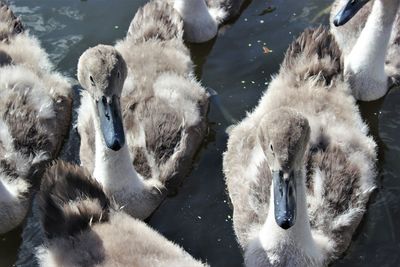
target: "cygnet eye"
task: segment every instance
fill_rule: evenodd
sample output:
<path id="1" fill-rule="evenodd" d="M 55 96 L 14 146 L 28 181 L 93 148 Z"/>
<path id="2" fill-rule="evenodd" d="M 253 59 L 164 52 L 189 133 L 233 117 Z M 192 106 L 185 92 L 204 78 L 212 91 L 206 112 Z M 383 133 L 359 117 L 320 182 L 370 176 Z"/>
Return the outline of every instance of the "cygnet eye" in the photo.
<path id="1" fill-rule="evenodd" d="M 274 145 L 270 144 L 270 148 L 272 152 L 274 151 L 273 146 Z"/>
<path id="2" fill-rule="evenodd" d="M 94 80 L 92 76 L 90 76 L 90 79 L 92 86 L 95 86 L 95 84 Z"/>

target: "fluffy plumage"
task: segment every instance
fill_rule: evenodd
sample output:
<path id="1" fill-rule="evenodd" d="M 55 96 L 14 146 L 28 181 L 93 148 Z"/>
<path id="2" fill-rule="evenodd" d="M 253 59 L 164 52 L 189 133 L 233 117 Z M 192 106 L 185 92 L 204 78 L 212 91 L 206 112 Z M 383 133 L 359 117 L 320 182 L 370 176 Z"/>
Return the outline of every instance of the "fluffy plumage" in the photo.
<path id="1" fill-rule="evenodd" d="M 60 161 L 52 166 L 45 174 L 41 185 L 39 197 L 39 203 L 42 215 L 42 224 L 48 239 L 72 236 L 86 230 L 93 224 L 103 222 L 107 222 L 109 217 L 110 202 L 101 188 L 94 179 L 90 180 L 90 174 L 83 168 Z"/>
<path id="2" fill-rule="evenodd" d="M 48 60 L 47 55 L 42 49 L 37 39 L 24 30 L 21 22 L 12 12 L 7 5 L 0 3 L 0 138 L 0 233 L 6 232 L 20 224 L 26 214 L 29 204 L 30 188 L 33 182 L 40 172 L 44 162 L 57 156 L 59 151 L 68 132 L 72 105 L 72 91 L 69 83 L 61 75 L 54 71 L 52 66 Z"/>
<path id="3" fill-rule="evenodd" d="M 160 1 L 152 3 L 152 6 L 146 6 L 138 11 L 129 26 L 128 35 L 131 41 L 141 43 L 155 39 L 162 41 L 180 40 L 183 36 L 183 28 L 182 19 L 178 16 L 177 16 L 175 11 L 168 6 L 164 11 L 162 7 L 167 7 Z"/>
<path id="4" fill-rule="evenodd" d="M 331 31 L 335 37 L 338 44 L 344 55 L 346 64 L 345 72 L 348 77 L 352 87 L 355 97 L 360 100 L 374 100 L 379 98 L 386 94 L 389 86 L 400 82 L 400 19 L 398 10 L 399 4 L 398 0 L 372 0 L 363 6 L 354 17 L 343 26 L 337 27 L 333 26 L 333 21 L 336 15 L 348 1 L 346 0 L 336 0 L 333 4 L 331 12 Z M 371 21 L 367 25 L 367 20 Z"/>
<path id="5" fill-rule="evenodd" d="M 78 130 L 81 136 L 80 158 L 83 165 L 102 183 L 104 187 L 129 214 L 139 218 L 147 218 L 165 197 L 164 185 L 170 180 L 184 177 L 189 171 L 192 160 L 206 133 L 206 115 L 208 107 L 208 98 L 203 87 L 195 79 L 189 52 L 183 42 L 183 23 L 178 14 L 166 2 L 152 1 L 138 11 L 131 23 L 127 37 L 116 44 L 115 48 L 122 56 L 128 68 L 127 75 L 121 94 L 121 108 L 127 144 L 119 151 L 113 153 L 103 145 L 97 145 L 95 133 L 101 131 L 96 125 L 97 116 L 94 105 L 95 95 L 88 91 L 83 92 L 81 105 L 78 118 Z M 82 73 L 96 73 L 87 69 L 86 59 L 82 58 L 79 63 L 78 76 Z M 78 78 L 85 88 L 91 87 L 87 77 Z M 114 160 L 120 165 L 112 164 Z M 118 78 L 111 75 L 111 79 Z"/>
<path id="6" fill-rule="evenodd" d="M 55 266 L 75 267 L 86 266 L 152 266 L 156 267 L 167 266 L 196 267 L 205 265 L 194 259 L 180 247 L 166 239 L 144 223 L 127 215 L 107 198 L 100 185 L 82 168 L 61 162 L 57 162 L 45 174 L 41 188 L 40 195 L 41 220 L 47 235 L 45 243 L 37 249 L 36 255 L 40 266 L 50 267 Z"/>
<path id="7" fill-rule="evenodd" d="M 224 170 L 227 186 L 234 210 L 233 217 L 234 227 L 239 243 L 245 251 L 245 261 L 248 266 L 318 266 L 325 265 L 342 254 L 349 245 L 351 238 L 365 211 L 369 196 L 374 187 L 376 153 L 375 149 L 376 145 L 372 138 L 367 136 L 368 128 L 362 120 L 349 87 L 342 74 L 341 53 L 332 35 L 323 28 L 307 30 L 291 44 L 286 54 L 278 75 L 274 77 L 256 109 L 234 128 L 230 134 L 227 150 L 224 155 Z M 307 119 L 311 130 L 303 165 L 303 180 L 299 186 L 298 195 L 303 195 L 303 203 L 297 204 L 304 209 L 298 216 L 297 221 L 292 228 L 285 230 L 278 227 L 270 215 L 271 166 L 265 155 L 269 149 L 262 143 L 268 144 L 268 140 L 260 141 L 257 135 L 266 115 L 281 108 L 288 108 L 297 112 Z M 269 124 L 262 127 L 276 127 Z"/>

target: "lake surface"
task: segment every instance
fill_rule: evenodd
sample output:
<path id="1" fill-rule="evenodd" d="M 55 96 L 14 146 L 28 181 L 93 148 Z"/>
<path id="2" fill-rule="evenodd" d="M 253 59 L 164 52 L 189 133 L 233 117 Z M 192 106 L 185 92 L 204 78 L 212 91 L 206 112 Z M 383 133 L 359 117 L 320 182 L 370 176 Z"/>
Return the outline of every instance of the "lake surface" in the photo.
<path id="1" fill-rule="evenodd" d="M 204 85 L 218 92 L 218 96 L 213 98 L 209 114 L 210 133 L 197 157 L 192 171 L 176 194 L 167 198 L 150 219 L 148 223 L 169 239 L 179 244 L 195 257 L 206 261 L 212 266 L 242 266 L 243 259 L 232 230 L 231 210 L 225 188 L 222 171 L 222 153 L 226 148 L 227 137 L 226 129 L 233 121 L 242 119 L 249 110 L 256 106 L 272 75 L 277 72 L 284 52 L 293 38 L 309 26 L 328 23 L 327 9 L 332 1 L 325 0 L 253 0 L 245 9 L 239 19 L 229 26 L 223 28 L 216 39 L 205 44 L 190 46 L 193 58 L 197 66 L 196 72 Z M 378 189 L 371 199 L 368 211 L 349 249 L 342 259 L 335 262 L 332 266 L 400 266 L 400 140 L 399 136 L 400 114 L 400 89 L 393 89 L 385 99 L 369 103 L 359 103 L 364 118 L 370 126 L 372 134 L 379 145 L 379 163 Z M 48 0 L 16 0 L 10 2 L 30 32 L 38 37 L 58 70 L 70 77 L 75 78 L 77 60 L 84 50 L 99 43 L 112 44 L 118 39 L 124 37 L 130 22 L 137 9 L 147 1 L 140 0 L 90 0 L 86 1 Z M 0 237 L 0 266 L 12 266 L 16 259 L 22 230 L 18 229 Z M 78 143 L 76 136 L 72 134 L 61 158 L 77 162 Z M 264 55 L 262 47 L 267 47 L 273 51 Z"/>

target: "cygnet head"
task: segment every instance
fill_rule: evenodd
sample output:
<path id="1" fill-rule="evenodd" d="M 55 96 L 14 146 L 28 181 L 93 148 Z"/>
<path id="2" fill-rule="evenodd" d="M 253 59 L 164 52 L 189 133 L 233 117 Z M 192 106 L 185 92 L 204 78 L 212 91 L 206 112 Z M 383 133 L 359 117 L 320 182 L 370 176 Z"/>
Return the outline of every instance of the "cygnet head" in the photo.
<path id="1" fill-rule="evenodd" d="M 273 189 L 274 209 L 275 221 L 282 229 L 288 229 L 294 225 L 296 220 L 297 199 L 296 195 L 297 187 L 303 182 L 301 173 L 304 166 L 304 157 L 310 134 L 310 128 L 307 119 L 299 113 L 289 108 L 279 108 L 266 115 L 261 122 L 258 129 L 258 139 L 266 157 L 273 179 L 272 183 Z"/>
<path id="2" fill-rule="evenodd" d="M 86 89 L 95 102 L 101 130 L 107 147 L 115 151 L 119 150 L 125 144 L 125 137 L 123 129 L 120 101 L 121 92 L 127 75 L 127 66 L 121 54 L 112 46 L 99 45 L 85 51 L 80 57 L 78 65 L 78 79 L 83 88 Z"/>
<path id="3" fill-rule="evenodd" d="M 334 19 L 333 24 L 337 27 L 341 26 L 345 24 L 354 17 L 361 8 L 371 0 L 348 0 L 348 2 L 344 6 L 337 14 Z"/>

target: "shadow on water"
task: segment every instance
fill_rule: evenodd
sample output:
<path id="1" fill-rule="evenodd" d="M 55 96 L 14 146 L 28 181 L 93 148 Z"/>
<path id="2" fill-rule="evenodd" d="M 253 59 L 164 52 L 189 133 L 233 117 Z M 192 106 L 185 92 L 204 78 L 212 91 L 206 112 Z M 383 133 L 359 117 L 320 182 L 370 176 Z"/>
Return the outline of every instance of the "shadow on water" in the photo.
<path id="1" fill-rule="evenodd" d="M 400 168 L 399 164 L 400 160 L 400 153 L 399 140 L 394 138 L 398 136 L 398 131 L 400 124 L 400 88 L 393 88 L 387 96 L 379 100 L 371 102 L 360 102 L 359 105 L 363 118 L 369 126 L 371 135 L 373 136 L 378 145 L 378 158 L 377 167 L 378 171 L 377 180 L 377 189 L 370 200 L 367 212 L 345 257 L 337 262 L 334 266 L 399 266 L 400 262 L 400 256 L 398 252 L 400 248 L 400 231 L 398 225 L 400 221 L 400 210 L 399 206 L 400 200 L 400 182 L 399 178 Z"/>
<path id="2" fill-rule="evenodd" d="M 210 53 L 216 41 L 216 37 L 209 41 L 204 43 L 199 44 L 193 43 L 186 43 L 187 47 L 188 47 L 191 53 L 191 57 L 195 68 L 195 74 L 199 81 L 200 80 L 201 80 L 203 69 L 204 64 L 205 64 Z"/>
<path id="3" fill-rule="evenodd" d="M 21 227 L 19 227 L 15 229 L 14 230 L 2 235 L 0 235 L 0 266 L 10 266 L 15 262 L 17 258 L 17 254 L 16 253 L 22 241 L 20 237 L 22 232 L 22 231 Z"/>
<path id="4" fill-rule="evenodd" d="M 69 136 L 67 141 L 63 147 L 60 158 L 63 160 L 74 163 L 79 165 L 80 163 L 79 157 L 80 141 L 80 137 L 77 130 L 76 125 L 78 113 L 77 112 L 80 105 L 80 93 L 83 89 L 78 85 L 73 85 L 73 105 L 72 124 L 69 131 Z"/>
<path id="5" fill-rule="evenodd" d="M 197 76 L 212 95 L 209 113 L 209 133 L 194 163 L 192 172 L 184 181 L 178 192 L 167 198 L 147 222 L 169 239 L 182 246 L 195 257 L 206 261 L 212 266 L 242 266 L 243 259 L 232 229 L 232 212 L 226 191 L 222 169 L 222 154 L 226 147 L 227 138 L 226 129 L 236 120 L 242 119 L 246 113 L 256 106 L 260 97 L 269 83 L 272 75 L 277 72 L 287 46 L 298 34 L 311 25 L 327 24 L 331 0 L 269 0 L 265 1 L 246 1 L 247 7 L 240 16 L 221 29 L 219 36 L 210 42 L 199 45 L 189 44 Z M 367 213 L 345 256 L 332 266 L 400 266 L 400 230 L 399 226 L 400 210 L 400 142 L 398 138 L 400 122 L 400 89 L 393 89 L 384 99 L 368 103 L 359 103 L 361 113 L 378 145 L 378 188 L 370 202 Z M 25 0 L 11 1 L 13 6 L 31 32 L 37 36 L 59 70 L 70 77 L 75 77 L 77 60 L 85 49 L 99 43 L 111 44 L 123 37 L 135 12 L 147 0 L 133 1 L 129 0 L 65 1 L 43 0 L 37 1 Z M 22 231 L 18 229 L 0 237 L 0 266 L 10 266 L 15 261 Z M 75 130 L 71 129 L 70 138 L 63 150 L 61 158 L 78 163 L 79 137 Z M 32 249 L 42 241 L 36 235 L 31 243 L 26 244 L 22 252 L 21 266 L 34 266 L 32 259 Z M 38 214 L 33 211 L 28 223 L 34 230 Z M 78 100 L 79 87 L 75 86 L 75 100 Z M 269 48 L 272 52 L 264 55 L 263 47 Z M 75 101 L 74 108 L 80 105 Z"/>
<path id="6" fill-rule="evenodd" d="M 383 167 L 385 148 L 386 150 L 385 144 L 380 137 L 379 132 L 379 121 L 382 107 L 384 103 L 385 97 L 375 101 L 367 102 L 358 102 L 359 109 L 362 117 L 368 126 L 370 135 L 374 138 L 374 140 L 377 144 L 377 152 L 378 158 L 377 167 L 379 172 L 381 172 Z"/>
<path id="7" fill-rule="evenodd" d="M 216 41 L 217 37 L 216 37 L 211 40 L 207 42 L 199 44 L 193 43 L 186 43 L 191 52 L 191 56 L 195 69 L 195 75 L 200 82 L 202 77 L 203 71 L 203 67 L 206 63 L 208 57 L 213 48 Z M 227 123 L 233 124 L 237 122 L 229 112 L 224 106 L 221 101 L 218 93 L 215 89 L 208 87 L 206 89 L 208 94 L 210 98 L 210 106 L 217 108 L 225 119 Z M 248 1 L 248 4 L 246 1 L 247 5 L 252 1 Z M 207 85 L 202 84 L 206 87 Z"/>

